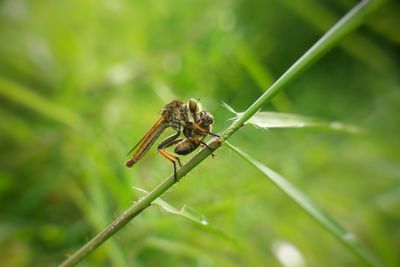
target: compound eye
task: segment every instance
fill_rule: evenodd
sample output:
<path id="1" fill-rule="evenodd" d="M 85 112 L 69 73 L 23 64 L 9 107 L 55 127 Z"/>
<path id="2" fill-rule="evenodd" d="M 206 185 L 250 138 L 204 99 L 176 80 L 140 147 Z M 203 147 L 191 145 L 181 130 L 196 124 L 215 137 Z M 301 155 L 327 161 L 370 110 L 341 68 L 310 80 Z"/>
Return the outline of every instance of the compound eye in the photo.
<path id="1" fill-rule="evenodd" d="M 198 107 L 197 101 L 194 99 L 190 99 L 188 103 L 189 108 L 190 112 L 195 113 L 197 111 Z"/>

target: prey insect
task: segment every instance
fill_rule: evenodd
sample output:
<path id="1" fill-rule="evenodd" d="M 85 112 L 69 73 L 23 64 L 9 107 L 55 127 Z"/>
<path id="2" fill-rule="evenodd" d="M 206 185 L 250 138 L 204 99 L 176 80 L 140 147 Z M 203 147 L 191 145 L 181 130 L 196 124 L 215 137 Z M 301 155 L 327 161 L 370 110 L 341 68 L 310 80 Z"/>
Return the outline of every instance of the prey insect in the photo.
<path id="1" fill-rule="evenodd" d="M 164 106 L 161 112 L 161 116 L 145 135 L 131 150 L 128 154 L 135 151 L 131 159 L 126 162 L 126 167 L 131 167 L 141 159 L 149 150 L 165 129 L 170 128 L 176 130 L 176 133 L 168 137 L 159 144 L 157 148 L 160 154 L 173 163 L 175 181 L 177 178 L 177 163 L 181 167 L 182 165 L 179 157 L 167 151 L 166 148 L 176 145 L 174 151 L 177 155 L 186 155 L 192 152 L 200 146 L 209 148 L 203 140 L 209 135 L 218 137 L 218 135 L 212 133 L 213 118 L 212 114 L 202 109 L 201 105 L 195 99 L 191 99 L 185 104 L 180 100 L 174 100 Z M 179 138 L 182 132 L 185 138 Z"/>

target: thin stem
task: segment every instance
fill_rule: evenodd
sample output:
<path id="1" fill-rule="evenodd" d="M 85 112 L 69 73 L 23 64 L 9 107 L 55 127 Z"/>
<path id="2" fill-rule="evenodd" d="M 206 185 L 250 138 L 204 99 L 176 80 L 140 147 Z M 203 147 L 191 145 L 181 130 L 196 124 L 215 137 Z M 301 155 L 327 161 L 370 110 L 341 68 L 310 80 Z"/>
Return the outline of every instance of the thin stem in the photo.
<path id="1" fill-rule="evenodd" d="M 303 72 L 331 49 L 348 34 L 357 27 L 364 21 L 366 16 L 370 14 L 386 1 L 384 0 L 363 0 L 351 10 L 338 22 L 315 44 L 296 62 L 256 101 L 238 118 L 227 128 L 223 132 L 220 139 L 215 138 L 208 144 L 209 148 L 203 149 L 181 168 L 177 171 L 177 179 L 178 181 L 194 168 L 198 165 L 214 151 L 221 146 L 221 142 L 229 138 L 235 132 L 252 116 L 266 103 L 272 99 L 277 93 L 283 89 Z M 73 266 L 79 262 L 140 213 L 145 209 L 150 206 L 153 201 L 175 184 L 175 179 L 173 174 L 160 183 L 157 187 L 134 203 L 130 208 L 80 249 L 63 262 L 60 266 L 64 267 Z"/>
<path id="2" fill-rule="evenodd" d="M 59 266 L 62 267 L 73 266 L 79 262 L 91 252 L 99 246 L 110 237 L 145 209 L 150 206 L 153 201 L 161 195 L 173 185 L 176 183 L 174 174 L 172 174 L 151 191 L 141 198 L 133 203 L 133 205 L 120 216 L 116 219 L 108 226 L 80 249 L 72 255 Z M 207 146 L 210 148 L 203 149 L 198 153 L 186 164 L 177 171 L 177 177 L 178 181 L 183 177 L 191 170 L 202 162 L 207 157 L 221 145 L 220 139 L 216 138 Z"/>
<path id="3" fill-rule="evenodd" d="M 289 83 L 294 81 L 300 74 L 306 70 L 342 40 L 347 35 L 361 24 L 367 16 L 380 7 L 387 0 L 363 0 L 352 9 L 327 32 L 300 58 L 260 97 L 238 118 L 222 133 L 224 139 L 227 139 L 251 117 L 279 92 L 286 87 Z"/>

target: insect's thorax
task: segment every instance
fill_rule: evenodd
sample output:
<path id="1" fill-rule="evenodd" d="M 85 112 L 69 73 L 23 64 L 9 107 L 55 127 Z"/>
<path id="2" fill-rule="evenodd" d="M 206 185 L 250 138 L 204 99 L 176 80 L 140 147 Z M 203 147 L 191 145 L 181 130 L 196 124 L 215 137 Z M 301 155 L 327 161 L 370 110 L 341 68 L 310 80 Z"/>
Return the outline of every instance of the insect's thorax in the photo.
<path id="1" fill-rule="evenodd" d="M 206 136 L 206 133 L 211 131 L 212 119 L 212 114 L 203 110 L 199 103 L 196 109 L 190 109 L 189 104 L 185 104 L 179 100 L 174 100 L 167 104 L 166 104 L 162 110 L 161 114 L 164 118 L 166 127 L 170 127 L 178 131 L 183 131 L 184 137 L 191 137 L 202 138 Z M 196 130 L 194 126 L 195 124 L 202 129 L 202 131 Z"/>
<path id="2" fill-rule="evenodd" d="M 188 106 L 181 101 L 179 100 L 174 100 L 172 101 L 163 107 L 161 114 L 164 118 L 167 126 L 171 127 L 176 130 L 179 131 L 185 128 L 185 127 L 189 127 L 194 121 L 194 117 L 193 116 L 189 110 Z"/>

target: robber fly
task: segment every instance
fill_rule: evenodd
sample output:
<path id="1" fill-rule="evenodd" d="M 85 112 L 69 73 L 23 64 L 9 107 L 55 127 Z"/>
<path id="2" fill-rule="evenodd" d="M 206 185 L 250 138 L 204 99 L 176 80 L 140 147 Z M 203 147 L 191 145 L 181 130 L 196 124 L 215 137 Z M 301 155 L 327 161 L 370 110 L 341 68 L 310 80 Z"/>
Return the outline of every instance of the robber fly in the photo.
<path id="1" fill-rule="evenodd" d="M 177 179 L 176 168 L 176 163 L 182 166 L 180 158 L 171 153 L 166 151 L 165 149 L 174 145 L 176 145 L 174 152 L 179 155 L 186 155 L 192 152 L 200 146 L 209 148 L 203 140 L 207 135 L 219 136 L 211 133 L 213 118 L 212 114 L 202 109 L 201 105 L 195 99 L 190 99 L 186 105 L 180 100 L 174 100 L 164 106 L 161 112 L 161 116 L 145 135 L 131 150 L 128 154 L 135 151 L 134 155 L 126 163 L 126 167 L 131 167 L 142 158 L 160 136 L 164 130 L 170 127 L 176 131 L 176 133 L 168 137 L 159 144 L 157 148 L 160 154 L 173 163 L 175 180 Z M 182 132 L 185 138 L 178 139 Z"/>

